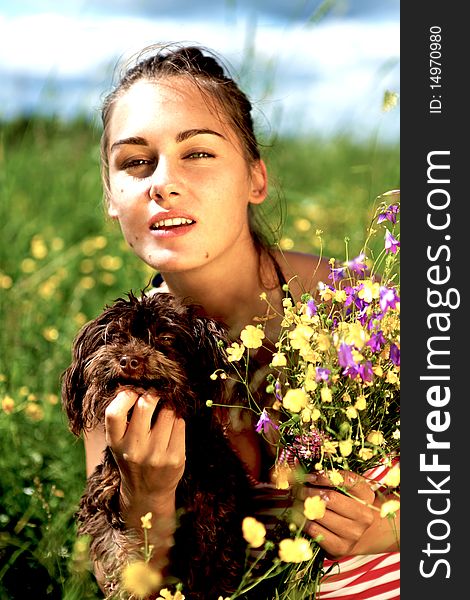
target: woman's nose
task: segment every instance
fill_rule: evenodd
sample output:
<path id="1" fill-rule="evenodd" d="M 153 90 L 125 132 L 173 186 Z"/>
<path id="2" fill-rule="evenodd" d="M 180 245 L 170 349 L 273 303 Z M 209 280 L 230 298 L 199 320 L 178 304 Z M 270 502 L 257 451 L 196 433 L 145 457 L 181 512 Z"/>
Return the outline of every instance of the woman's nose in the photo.
<path id="1" fill-rule="evenodd" d="M 168 160 L 160 159 L 152 175 L 150 184 L 149 195 L 151 199 L 159 203 L 166 200 L 179 195 L 179 186 L 175 170 L 170 167 Z"/>

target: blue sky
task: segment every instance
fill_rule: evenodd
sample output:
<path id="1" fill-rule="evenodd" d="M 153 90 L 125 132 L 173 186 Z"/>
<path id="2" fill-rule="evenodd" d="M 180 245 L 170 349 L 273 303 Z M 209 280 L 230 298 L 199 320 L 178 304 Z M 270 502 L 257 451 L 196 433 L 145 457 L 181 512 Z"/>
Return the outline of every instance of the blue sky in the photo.
<path id="1" fill-rule="evenodd" d="M 315 18 L 323 0 L 95 0 L 18 0 L 14 2 L 0 0 L 0 117 L 9 117 L 22 112 L 54 112 L 69 117 L 79 111 L 97 117 L 102 96 L 110 87 L 114 67 L 119 59 L 128 57 L 148 44 L 163 41 L 190 41 L 210 47 L 227 59 L 235 75 L 256 105 L 255 118 L 262 128 L 281 132 L 326 134 L 339 131 L 350 131 L 360 136 L 379 131 L 379 138 L 397 140 L 399 133 L 399 108 L 385 113 L 380 109 L 385 89 L 399 93 L 399 0 L 336 0 L 325 17 Z"/>

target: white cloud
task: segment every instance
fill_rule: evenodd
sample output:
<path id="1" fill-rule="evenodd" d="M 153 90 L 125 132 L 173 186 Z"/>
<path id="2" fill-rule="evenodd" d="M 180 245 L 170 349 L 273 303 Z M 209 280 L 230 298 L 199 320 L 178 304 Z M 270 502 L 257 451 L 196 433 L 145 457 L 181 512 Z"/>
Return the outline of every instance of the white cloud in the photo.
<path id="1" fill-rule="evenodd" d="M 355 118 L 371 117 L 371 108 L 380 117 L 380 100 L 386 87 L 399 90 L 398 64 L 387 73 L 380 73 L 386 62 L 399 56 L 399 21 L 370 22 L 351 19 L 329 20 L 310 26 L 264 23 L 260 20 L 252 30 L 249 23 L 241 20 L 218 22 L 163 18 L 143 18 L 124 16 L 107 17 L 87 15 L 67 16 L 52 12 L 19 16 L 0 16 L 0 71 L 4 80 L 31 77 L 47 80 L 76 79 L 87 80 L 94 89 L 96 109 L 98 95 L 104 91 L 96 89 L 106 80 L 105 67 L 112 65 L 123 55 L 128 56 L 150 43 L 175 40 L 198 42 L 216 50 L 238 69 L 246 54 L 247 40 L 253 45 L 258 63 L 252 64 L 252 95 L 262 94 L 264 84 L 273 86 L 272 95 L 266 104 L 268 111 L 280 104 L 284 107 L 284 122 L 289 121 L 289 113 L 301 110 L 303 118 L 322 127 L 330 119 L 332 123 Z M 6 94 L 15 90 L 15 85 L 4 85 L 0 100 L 4 104 Z M 87 103 L 93 100 L 90 89 L 84 89 Z M 269 80 L 269 67 L 275 74 L 274 87 Z"/>

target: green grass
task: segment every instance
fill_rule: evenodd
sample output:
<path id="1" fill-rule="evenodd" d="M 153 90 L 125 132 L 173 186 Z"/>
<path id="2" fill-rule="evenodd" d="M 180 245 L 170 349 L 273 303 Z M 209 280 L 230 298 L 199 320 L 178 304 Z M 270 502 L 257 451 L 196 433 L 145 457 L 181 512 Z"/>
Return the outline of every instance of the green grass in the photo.
<path id="1" fill-rule="evenodd" d="M 80 325 L 129 289 L 138 290 L 148 284 L 150 273 L 123 244 L 118 228 L 103 217 L 99 171 L 99 130 L 82 120 L 67 124 L 35 118 L 2 125 L 0 131 L 0 218 L 3 226 L 0 254 L 0 304 L 2 324 L 0 335 L 0 600 L 31 597 L 76 600 L 100 597 L 81 548 L 76 542 L 74 515 L 85 481 L 83 446 L 69 432 L 60 405 L 60 375 L 69 362 L 71 342 Z M 268 218 L 276 227 L 280 212 L 274 207 L 280 198 L 285 223 L 280 246 L 297 250 L 318 252 L 320 248 L 316 230 L 323 230 L 323 254 L 344 260 L 344 237 L 349 236 L 351 256 L 358 251 L 374 209 L 374 197 L 399 185 L 399 146 L 378 145 L 374 140 L 359 145 L 346 136 L 333 139 L 280 139 L 264 151 L 271 175 L 271 200 L 267 205 Z"/>

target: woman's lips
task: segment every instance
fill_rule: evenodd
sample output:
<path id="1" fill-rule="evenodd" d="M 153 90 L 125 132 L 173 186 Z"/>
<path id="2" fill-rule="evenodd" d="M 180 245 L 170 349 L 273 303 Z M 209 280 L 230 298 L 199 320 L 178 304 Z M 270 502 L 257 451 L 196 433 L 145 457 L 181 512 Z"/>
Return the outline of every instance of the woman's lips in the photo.
<path id="1" fill-rule="evenodd" d="M 179 227 L 193 224 L 194 220 L 183 217 L 177 217 L 175 218 L 165 218 L 157 221 L 152 224 L 150 228 L 153 230 L 163 229 L 164 228 Z"/>
<path id="2" fill-rule="evenodd" d="M 159 218 L 154 217 L 150 223 L 150 229 L 154 235 L 169 237 L 167 236 L 173 236 L 182 235 L 190 230 L 196 223 L 194 219 L 186 216 L 172 216 L 166 215 Z"/>

